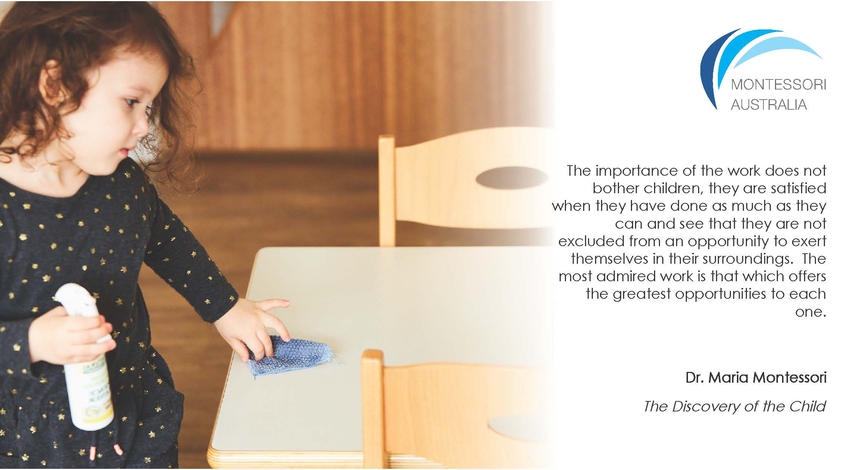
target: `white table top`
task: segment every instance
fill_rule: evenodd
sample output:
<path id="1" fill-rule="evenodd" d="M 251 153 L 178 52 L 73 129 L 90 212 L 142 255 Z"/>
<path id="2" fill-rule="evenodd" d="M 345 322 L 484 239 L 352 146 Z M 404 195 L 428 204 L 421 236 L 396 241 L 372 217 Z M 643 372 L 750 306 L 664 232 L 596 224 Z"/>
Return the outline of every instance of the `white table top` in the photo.
<path id="1" fill-rule="evenodd" d="M 428 362 L 460 362 L 545 367 L 551 364 L 551 307 L 546 266 L 551 252 L 545 247 L 368 247 L 364 248 L 267 248 L 260 250 L 254 264 L 247 299 L 285 298 L 291 301 L 290 308 L 271 311 L 283 320 L 293 337 L 329 344 L 342 364 L 331 362 L 309 369 L 252 378 L 245 363 L 233 355 L 207 457 L 214 466 L 303 466 L 309 463 L 324 466 L 362 466 L 360 358 L 364 349 L 382 349 L 388 366 Z"/>

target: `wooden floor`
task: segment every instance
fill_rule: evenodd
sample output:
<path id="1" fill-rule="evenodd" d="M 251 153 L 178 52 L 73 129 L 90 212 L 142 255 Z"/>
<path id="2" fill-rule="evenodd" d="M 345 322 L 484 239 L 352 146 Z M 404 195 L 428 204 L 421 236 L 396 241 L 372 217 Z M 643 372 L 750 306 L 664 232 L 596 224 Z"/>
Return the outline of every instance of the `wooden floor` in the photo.
<path id="1" fill-rule="evenodd" d="M 191 196 L 164 194 L 163 198 L 189 227 L 240 294 L 245 296 L 255 253 L 264 246 L 376 246 L 378 242 L 377 154 L 315 155 L 205 155 L 200 158 L 198 170 L 206 175 L 199 192 Z M 206 453 L 232 350 L 211 326 L 202 321 L 188 304 L 146 267 L 139 280 L 152 318 L 153 344 L 167 360 L 175 377 L 176 388 L 185 394 L 185 415 L 179 439 L 180 466 L 184 468 L 208 468 Z M 398 227 L 398 245 L 501 245 L 544 244 L 550 232 L 527 230 L 492 232 L 473 230 L 452 230 L 400 223 Z"/>

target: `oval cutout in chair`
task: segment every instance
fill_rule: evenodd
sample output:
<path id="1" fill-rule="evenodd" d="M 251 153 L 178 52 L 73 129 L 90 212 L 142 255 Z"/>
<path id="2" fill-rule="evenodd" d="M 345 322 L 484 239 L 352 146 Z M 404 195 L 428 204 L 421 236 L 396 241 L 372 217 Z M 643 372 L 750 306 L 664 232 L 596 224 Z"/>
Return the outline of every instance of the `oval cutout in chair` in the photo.
<path id="1" fill-rule="evenodd" d="M 531 188 L 545 183 L 548 179 L 548 175 L 542 171 L 534 168 L 517 166 L 515 167 L 504 167 L 494 168 L 483 172 L 476 177 L 476 182 L 483 186 L 494 189 L 514 190 Z"/>
<path id="2" fill-rule="evenodd" d="M 488 427 L 497 433 L 506 437 L 523 441 L 540 442 L 546 442 L 548 439 L 548 424 L 546 418 L 541 415 L 506 415 L 491 419 L 488 423 Z"/>

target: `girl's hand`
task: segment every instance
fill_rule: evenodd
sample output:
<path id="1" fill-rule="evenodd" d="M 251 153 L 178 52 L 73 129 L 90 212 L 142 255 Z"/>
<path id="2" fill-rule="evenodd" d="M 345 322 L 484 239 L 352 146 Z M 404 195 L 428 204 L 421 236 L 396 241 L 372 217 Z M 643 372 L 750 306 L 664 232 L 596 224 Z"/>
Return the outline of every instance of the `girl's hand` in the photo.
<path id="1" fill-rule="evenodd" d="M 281 299 L 272 299 L 256 302 L 240 298 L 230 311 L 213 323 L 220 334 L 245 363 L 249 360 L 249 348 L 253 352 L 255 360 L 259 361 L 265 357 L 273 357 L 274 353 L 271 339 L 267 331 L 266 326 L 276 330 L 284 341 L 290 341 L 290 336 L 284 324 L 275 316 L 266 312 L 273 308 L 284 308 L 289 306 L 290 301 Z"/>
<path id="2" fill-rule="evenodd" d="M 98 344 L 97 340 L 109 334 L 114 330 L 101 314 L 95 317 L 69 316 L 64 307 L 58 306 L 39 317 L 32 322 L 28 333 L 31 363 L 45 361 L 53 364 L 62 365 L 92 361 L 99 356 L 115 348 L 117 343 L 111 338 L 107 341 Z"/>

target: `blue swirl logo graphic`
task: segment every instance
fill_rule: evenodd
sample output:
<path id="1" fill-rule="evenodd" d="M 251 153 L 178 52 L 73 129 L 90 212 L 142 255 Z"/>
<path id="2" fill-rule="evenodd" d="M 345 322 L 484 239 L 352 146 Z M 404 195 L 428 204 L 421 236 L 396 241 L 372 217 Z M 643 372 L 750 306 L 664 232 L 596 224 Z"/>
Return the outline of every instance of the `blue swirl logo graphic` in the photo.
<path id="1" fill-rule="evenodd" d="M 703 87 L 708 98 L 716 110 L 715 90 L 719 89 L 725 75 L 737 55 L 750 44 L 755 43 L 735 64 L 733 68 L 753 58 L 771 51 L 782 50 L 801 50 L 821 58 L 815 51 L 805 44 L 795 39 L 788 37 L 775 37 L 764 38 L 757 42 L 755 42 L 767 34 L 783 32 L 781 30 L 765 29 L 746 31 L 729 40 L 731 36 L 741 29 L 736 29 L 722 36 L 713 42 L 706 50 L 702 58 L 700 66 L 700 75 Z M 717 71 L 717 83 L 715 88 L 714 79 L 714 70 L 716 65 Z"/>

